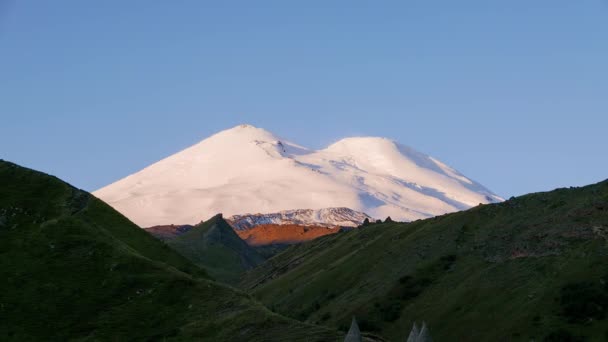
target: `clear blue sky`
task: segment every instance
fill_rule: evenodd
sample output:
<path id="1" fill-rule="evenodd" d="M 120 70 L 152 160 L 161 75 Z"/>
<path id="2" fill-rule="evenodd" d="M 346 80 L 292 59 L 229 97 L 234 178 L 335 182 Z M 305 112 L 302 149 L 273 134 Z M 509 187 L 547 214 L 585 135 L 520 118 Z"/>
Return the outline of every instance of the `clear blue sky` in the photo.
<path id="1" fill-rule="evenodd" d="M 595 182 L 608 178 L 608 2 L 603 0 L 415 1 L 107 1 L 0 1 L 0 158 L 54 174 L 85 190 L 94 190 L 182 149 L 218 131 L 244 122 L 259 126 L 302 145 L 317 148 L 349 135 L 387 136 L 436 157 L 504 196 Z"/>

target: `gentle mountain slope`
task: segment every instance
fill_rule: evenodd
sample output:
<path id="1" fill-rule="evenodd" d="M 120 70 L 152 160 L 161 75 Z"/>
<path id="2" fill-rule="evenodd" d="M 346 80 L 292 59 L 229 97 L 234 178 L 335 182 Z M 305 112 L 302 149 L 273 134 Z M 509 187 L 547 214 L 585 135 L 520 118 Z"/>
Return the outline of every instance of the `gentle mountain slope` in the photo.
<path id="1" fill-rule="evenodd" d="M 608 335 L 608 181 L 591 186 L 527 195 L 503 203 L 477 207 L 466 211 L 410 223 L 375 224 L 345 233 L 327 236 L 287 249 L 248 274 L 242 285 L 274 310 L 295 317 L 346 329 L 353 314 L 359 320 L 362 330 L 372 330 L 395 340 L 402 339 L 414 321 L 426 321 L 435 341 L 542 341 L 566 341 L 569 336 L 585 336 L 594 341 L 604 341 Z"/>
<path id="2" fill-rule="evenodd" d="M 33 340 L 191 340 L 236 341 L 337 340 L 340 336 L 327 329 L 304 324 L 273 314 L 244 294 L 210 280 L 203 271 L 97 199 L 53 177 L 0 160 L 0 280 L 0 340 L 26 341 Z"/>
<path id="3" fill-rule="evenodd" d="M 237 235 L 232 228 L 222 217 L 222 215 L 217 215 L 207 221 L 195 226 L 186 232 L 166 241 L 168 245 L 195 263 L 206 268 L 214 278 L 225 282 L 232 283 L 237 282 L 241 274 L 263 262 L 264 258 L 260 255 Z"/>
<path id="4" fill-rule="evenodd" d="M 322 150 L 315 151 L 287 142 L 264 130 L 247 125 L 243 125 L 215 134 L 199 143 L 95 192 L 96 195 L 142 227 L 171 224 L 193 224 L 221 212 L 227 216 L 249 213 L 270 213 L 294 209 L 314 209 L 345 207 L 379 218 L 390 216 L 397 220 L 413 220 L 469 208 L 480 203 L 496 202 L 502 200 L 479 184 L 472 181 L 439 161 L 385 138 L 352 138 L 344 139 Z"/>

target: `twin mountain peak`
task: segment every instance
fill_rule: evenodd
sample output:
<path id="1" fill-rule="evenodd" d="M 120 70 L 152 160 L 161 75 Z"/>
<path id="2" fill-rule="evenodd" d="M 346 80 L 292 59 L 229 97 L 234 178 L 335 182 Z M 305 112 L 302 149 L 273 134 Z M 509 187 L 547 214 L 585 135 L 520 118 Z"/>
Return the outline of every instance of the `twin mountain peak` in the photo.
<path id="1" fill-rule="evenodd" d="M 480 203 L 490 203 L 502 201 L 499 196 L 436 159 L 389 139 L 374 137 L 354 137 L 343 139 L 323 149 L 315 150 L 284 140 L 263 129 L 248 125 L 240 125 L 216 134 L 93 193 L 142 227 L 173 224 L 195 224 L 220 212 L 241 222 L 262 221 L 273 224 L 298 224 L 324 226 L 357 226 L 365 217 L 384 218 L 390 215 L 394 220 L 407 221 L 421 219 L 469 208 Z"/>

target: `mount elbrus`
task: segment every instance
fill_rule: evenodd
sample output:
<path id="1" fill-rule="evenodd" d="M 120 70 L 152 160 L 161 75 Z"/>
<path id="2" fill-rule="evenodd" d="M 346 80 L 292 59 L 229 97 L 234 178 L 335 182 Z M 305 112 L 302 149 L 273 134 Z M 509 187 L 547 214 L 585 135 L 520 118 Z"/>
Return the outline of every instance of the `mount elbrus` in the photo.
<path id="1" fill-rule="evenodd" d="M 226 217 L 251 213 L 270 213 L 301 209 L 346 208 L 377 218 L 391 217 L 396 220 L 407 221 L 430 217 L 450 212 L 466 209 L 481 203 L 499 202 L 503 199 L 438 160 L 388 139 L 372 137 L 345 138 L 322 150 L 312 150 L 281 139 L 265 130 L 248 125 L 242 125 L 218 133 L 186 149 L 145 168 L 138 172 L 94 192 L 101 199 L 142 227 L 171 224 L 194 224 L 222 212 Z"/>

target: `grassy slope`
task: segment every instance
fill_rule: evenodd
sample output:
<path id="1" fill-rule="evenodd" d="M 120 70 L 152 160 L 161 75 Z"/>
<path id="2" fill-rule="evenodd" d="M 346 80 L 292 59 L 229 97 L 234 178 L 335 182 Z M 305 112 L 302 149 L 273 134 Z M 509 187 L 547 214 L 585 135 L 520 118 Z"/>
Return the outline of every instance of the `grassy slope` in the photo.
<path id="1" fill-rule="evenodd" d="M 245 271 L 254 267 L 264 261 L 263 257 L 257 253 L 255 249 L 246 244 L 233 230 L 227 222 L 219 214 L 209 220 L 196 226 L 187 232 L 172 239 L 167 240 L 167 244 L 186 257 L 190 260 L 208 270 L 214 278 L 224 282 L 232 283 L 236 283 Z"/>
<path id="2" fill-rule="evenodd" d="M 324 237 L 306 244 L 291 247 L 248 274 L 242 285 L 275 311 L 312 322 L 345 328 L 353 314 L 358 317 L 363 330 L 370 330 L 396 341 L 404 339 L 414 320 L 427 321 L 435 341 L 549 340 L 552 333 L 558 342 L 568 335 L 585 337 L 594 341 L 608 340 L 608 198 L 608 181 L 591 186 L 527 195 L 499 204 L 482 206 L 466 211 L 417 222 L 379 224 L 345 233 Z"/>
<path id="3" fill-rule="evenodd" d="M 155 340 L 159 339 L 233 341 L 335 340 L 339 338 L 332 330 L 300 323 L 272 313 L 242 293 L 210 280 L 205 272 L 130 222 L 101 201 L 55 178 L 0 160 L 0 280 L 0 340 L 26 341 L 31 340 Z"/>

